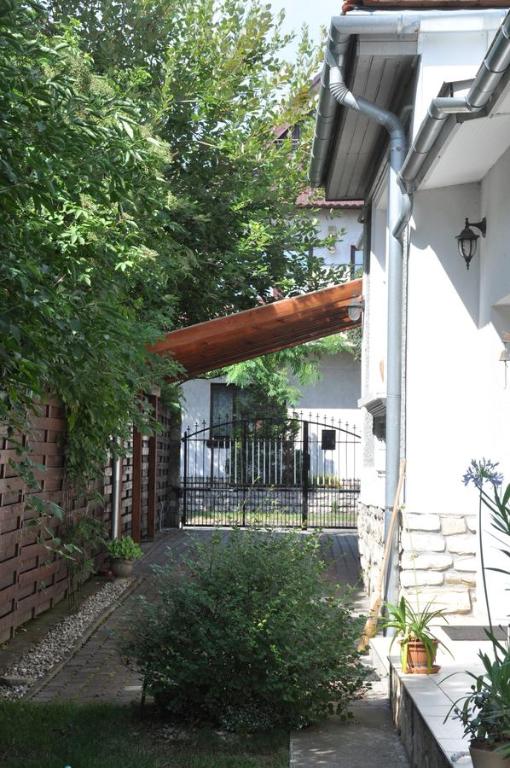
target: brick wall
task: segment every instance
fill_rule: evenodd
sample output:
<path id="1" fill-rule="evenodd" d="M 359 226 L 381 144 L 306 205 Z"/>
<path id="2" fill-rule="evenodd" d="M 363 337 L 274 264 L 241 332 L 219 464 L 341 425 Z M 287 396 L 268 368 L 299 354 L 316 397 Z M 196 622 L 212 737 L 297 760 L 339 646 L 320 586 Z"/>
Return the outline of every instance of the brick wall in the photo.
<path id="1" fill-rule="evenodd" d="M 6 428 L 0 428 L 0 642 L 9 638 L 17 627 L 51 607 L 66 596 L 68 589 L 67 567 L 43 542 L 52 540 L 49 533 L 41 537 L 40 527 L 32 524 L 36 514 L 25 499 L 29 492 L 25 483 L 11 463 L 17 460 L 14 440 L 9 438 Z M 91 489 L 99 492 L 104 500 L 91 502 L 66 487 L 64 467 L 65 415 L 62 407 L 56 400 L 49 400 L 46 404 L 39 407 L 33 419 L 30 437 L 18 435 L 14 437 L 29 446 L 31 460 L 43 466 L 35 473 L 41 489 L 35 496 L 62 506 L 68 517 L 87 515 L 102 519 L 109 530 L 111 517 L 112 477 L 111 465 L 106 466 L 104 474 Z M 139 469 L 140 487 L 140 505 L 138 510 L 133 510 L 133 479 L 137 469 L 133 466 L 132 443 L 127 446 L 122 471 L 120 533 L 125 534 L 133 533 L 133 515 L 138 519 L 141 537 L 153 536 L 160 526 L 160 516 L 168 490 L 168 470 L 169 418 L 158 402 L 163 431 L 154 439 L 142 435 L 142 457 Z M 55 518 L 49 524 L 57 534 L 59 521 Z M 151 495 L 150 486 L 151 478 L 156 491 Z"/>

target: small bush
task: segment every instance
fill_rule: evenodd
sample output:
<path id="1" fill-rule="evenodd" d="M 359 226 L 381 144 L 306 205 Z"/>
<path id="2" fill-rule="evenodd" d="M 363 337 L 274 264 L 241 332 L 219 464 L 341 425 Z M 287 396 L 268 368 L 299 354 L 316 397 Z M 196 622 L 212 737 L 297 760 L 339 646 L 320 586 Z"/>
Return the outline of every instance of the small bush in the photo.
<path id="1" fill-rule="evenodd" d="M 144 676 L 148 692 L 154 695 L 157 703 L 174 717 L 209 722 L 230 730 L 251 731 L 273 727 L 297 727 L 316 720 L 326 712 L 332 700 L 338 702 L 340 711 L 362 689 L 365 672 L 355 648 L 362 622 L 350 613 L 347 596 L 340 596 L 321 578 L 324 568 L 316 537 L 285 534 L 234 531 L 226 544 L 216 536 L 206 545 L 198 545 L 182 567 L 172 563 L 156 572 L 159 600 L 155 603 L 143 602 L 129 649 Z"/>
<path id="2" fill-rule="evenodd" d="M 135 542 L 130 536 L 123 536 L 125 537 L 113 539 L 107 543 L 107 549 L 112 559 L 131 560 L 136 560 L 142 557 L 143 552 L 139 544 Z"/>

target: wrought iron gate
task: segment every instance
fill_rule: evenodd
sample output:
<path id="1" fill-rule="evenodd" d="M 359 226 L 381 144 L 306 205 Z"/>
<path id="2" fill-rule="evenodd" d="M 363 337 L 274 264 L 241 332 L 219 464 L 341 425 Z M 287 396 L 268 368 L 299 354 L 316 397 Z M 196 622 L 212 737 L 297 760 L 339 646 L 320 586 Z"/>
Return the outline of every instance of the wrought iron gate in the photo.
<path id="1" fill-rule="evenodd" d="M 183 525 L 214 526 L 249 526 L 311 528 L 352 528 L 356 526 L 356 510 L 359 491 L 358 467 L 359 435 L 347 424 L 300 418 L 289 418 L 282 421 L 268 418 L 250 421 L 236 420 L 186 431 L 182 441 L 182 500 L 181 515 Z"/>

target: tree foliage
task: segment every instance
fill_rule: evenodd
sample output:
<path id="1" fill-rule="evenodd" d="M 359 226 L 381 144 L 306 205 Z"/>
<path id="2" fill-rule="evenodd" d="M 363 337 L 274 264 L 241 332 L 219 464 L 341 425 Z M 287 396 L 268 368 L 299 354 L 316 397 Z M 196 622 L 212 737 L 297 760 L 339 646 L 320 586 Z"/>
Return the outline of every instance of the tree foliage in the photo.
<path id="1" fill-rule="evenodd" d="M 282 414 L 286 414 L 287 408 L 295 406 L 300 398 L 299 386 L 312 384 L 320 378 L 320 363 L 324 356 L 347 353 L 356 358 L 358 342 L 357 337 L 351 333 L 339 334 L 319 340 L 236 364 L 225 369 L 227 382 L 249 390 L 252 395 L 254 403 L 263 403 L 268 401 L 280 408 Z"/>
<path id="2" fill-rule="evenodd" d="M 168 149 L 141 124 L 138 105 L 119 96 L 105 77 L 95 76 L 90 60 L 81 53 L 71 31 L 49 37 L 41 31 L 42 15 L 19 4 L 0 18 L 1 124 L 0 199 L 2 218 L 0 273 L 2 348 L 2 392 L 0 402 L 0 420 L 19 427 L 35 399 L 42 399 L 50 391 L 58 394 L 65 404 L 69 429 L 68 466 L 71 472 L 92 471 L 100 464 L 111 435 L 123 435 L 130 420 L 141 418 L 135 396 L 160 375 L 161 364 L 149 362 L 144 343 L 155 339 L 172 320 L 175 274 L 186 248 L 169 233 L 167 223 L 173 223 L 173 200 L 163 175 Z"/>
<path id="3" fill-rule="evenodd" d="M 291 65 L 281 59 L 281 52 L 289 38 L 281 33 L 280 22 L 263 2 L 236 0 L 198 0 L 186 4 L 153 0 L 145 2 L 98 0 L 92 3 L 75 0 L 55 0 L 51 7 L 54 18 L 78 18 L 82 25 L 82 44 L 93 57 L 96 67 L 117 81 L 120 87 L 144 104 L 145 118 L 168 145 L 170 160 L 165 171 L 172 191 L 183 203 L 181 219 L 184 241 L 195 257 L 195 266 L 180 287 L 179 323 L 188 324 L 252 306 L 261 298 L 268 299 L 275 288 L 286 295 L 295 290 L 306 290 L 330 283 L 334 275 L 326 274 L 322 261 L 311 254 L 313 246 L 319 243 L 313 219 L 306 211 L 296 209 L 295 202 L 305 183 L 310 148 L 313 102 L 310 83 L 317 66 L 316 53 L 305 35 L 301 41 L 296 61 Z M 296 144 L 291 135 L 278 139 L 282 127 L 299 124 L 302 138 Z"/>
<path id="4" fill-rule="evenodd" d="M 175 371 L 175 365 L 149 357 L 145 346 L 170 329 L 249 307 L 270 298 L 275 289 L 286 295 L 331 283 L 341 276 L 328 271 L 312 251 L 318 241 L 313 218 L 293 205 L 306 179 L 313 98 L 308 87 L 317 60 L 305 34 L 292 67 L 280 58 L 287 40 L 267 6 L 257 0 L 199 0 L 185 4 L 170 0 L 47 0 L 42 6 L 11 0 L 0 7 L 0 70 L 2 77 L 0 141 L 0 209 L 3 217 L 0 274 L 2 344 L 0 418 L 14 430 L 23 428 L 32 403 L 51 391 L 64 401 L 69 427 L 67 468 L 73 477 L 88 477 L 101 465 L 113 438 L 125 437 L 130 423 L 147 424 L 151 416 L 141 408 L 139 394 Z M 299 145 L 278 129 L 288 125 L 302 126 Z"/>

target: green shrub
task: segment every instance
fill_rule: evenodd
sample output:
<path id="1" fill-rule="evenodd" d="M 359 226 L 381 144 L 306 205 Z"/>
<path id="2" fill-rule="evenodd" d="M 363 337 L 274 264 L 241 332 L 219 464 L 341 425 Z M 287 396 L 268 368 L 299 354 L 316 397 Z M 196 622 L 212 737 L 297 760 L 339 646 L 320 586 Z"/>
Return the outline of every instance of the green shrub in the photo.
<path id="1" fill-rule="evenodd" d="M 339 595 L 322 577 L 324 568 L 316 537 L 286 534 L 234 531 L 226 544 L 217 535 L 207 544 L 197 545 L 182 568 L 172 562 L 157 571 L 158 602 L 143 602 L 128 649 L 143 674 L 147 690 L 172 717 L 209 722 L 231 730 L 251 731 L 273 727 L 295 727 L 314 721 L 327 711 L 332 701 L 338 702 L 339 712 L 362 689 L 365 672 L 355 648 L 362 622 L 350 613 L 347 595 Z"/>
<path id="2" fill-rule="evenodd" d="M 129 536 L 125 536 L 125 537 L 114 539 L 107 543 L 107 549 L 110 555 L 113 559 L 132 560 L 139 559 L 143 553 L 141 547 Z"/>

